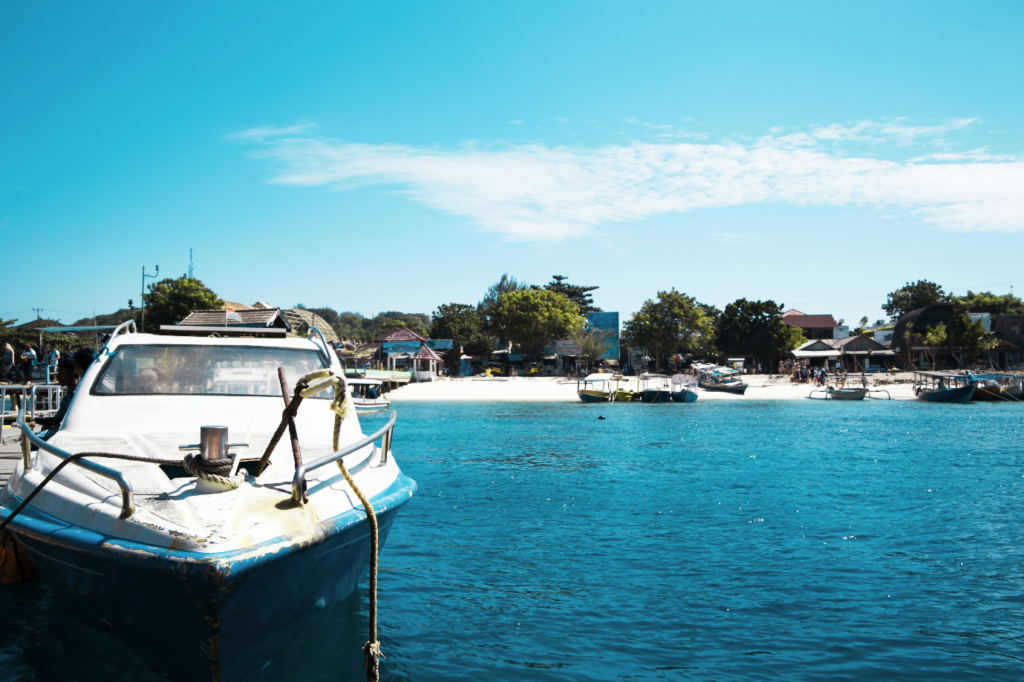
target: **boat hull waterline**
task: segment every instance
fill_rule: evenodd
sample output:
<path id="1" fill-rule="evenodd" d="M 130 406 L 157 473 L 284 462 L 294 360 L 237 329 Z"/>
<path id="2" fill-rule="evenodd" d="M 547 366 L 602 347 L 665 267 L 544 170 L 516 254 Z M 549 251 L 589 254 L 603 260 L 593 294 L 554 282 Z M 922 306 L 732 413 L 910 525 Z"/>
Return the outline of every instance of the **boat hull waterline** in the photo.
<path id="1" fill-rule="evenodd" d="M 918 399 L 930 402 L 957 403 L 965 403 L 970 401 L 973 397 L 976 391 L 977 386 L 973 383 L 968 385 L 954 388 L 942 388 L 933 390 L 921 389 L 917 389 L 916 394 Z"/>
<path id="2" fill-rule="evenodd" d="M 365 512 L 355 509 L 320 523 L 315 534 L 277 540 L 234 552 L 208 554 L 149 546 L 107 536 L 57 520 L 29 507 L 11 523 L 10 531 L 27 549 L 40 574 L 84 620 L 110 631 L 154 667 L 176 680 L 212 680 L 219 682 L 248 679 L 265 666 L 309 620 L 318 608 L 328 607 L 348 597 L 368 570 L 370 550 L 369 527 Z M 417 484 L 401 473 L 391 486 L 371 500 L 377 517 L 381 547 L 401 505 L 410 500 Z M 5 518 L 19 501 L 5 491 L 1 513 Z M 177 633 L 177 639 L 153 636 L 155 624 L 157 631 Z"/>

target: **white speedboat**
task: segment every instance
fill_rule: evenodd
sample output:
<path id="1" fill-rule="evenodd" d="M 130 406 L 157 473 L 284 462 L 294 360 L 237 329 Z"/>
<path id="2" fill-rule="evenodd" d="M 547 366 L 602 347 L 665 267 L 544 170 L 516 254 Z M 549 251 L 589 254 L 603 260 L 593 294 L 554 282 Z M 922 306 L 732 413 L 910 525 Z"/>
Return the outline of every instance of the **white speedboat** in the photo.
<path id="1" fill-rule="evenodd" d="M 395 416 L 380 431 L 365 437 L 349 398 L 338 359 L 322 339 L 204 338 L 136 334 L 131 323 L 121 326 L 82 379 L 60 429 L 47 441 L 39 440 L 22 420 L 23 437 L 39 449 L 28 451 L 0 495 L 0 522 L 28 552 L 39 573 L 82 618 L 108 629 L 153 666 L 175 680 L 246 680 L 265 666 L 318 609 L 349 596 L 370 566 L 375 533 L 383 543 L 400 506 L 411 498 L 416 484 L 402 473 L 389 452 Z M 287 430 L 283 443 L 272 445 Z"/>
<path id="2" fill-rule="evenodd" d="M 382 381 L 371 379 L 350 379 L 346 381 L 350 388 L 351 400 L 357 412 L 362 413 L 369 413 L 387 410 L 390 406 L 390 401 L 384 394 Z"/>

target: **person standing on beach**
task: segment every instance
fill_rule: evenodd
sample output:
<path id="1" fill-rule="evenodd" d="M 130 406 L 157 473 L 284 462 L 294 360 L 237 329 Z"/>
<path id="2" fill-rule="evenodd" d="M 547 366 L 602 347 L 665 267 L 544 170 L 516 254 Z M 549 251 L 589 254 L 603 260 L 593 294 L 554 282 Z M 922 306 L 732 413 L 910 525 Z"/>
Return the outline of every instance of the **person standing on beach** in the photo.
<path id="1" fill-rule="evenodd" d="M 0 375 L 0 380 L 7 381 L 11 381 L 11 373 L 15 364 L 15 351 L 9 342 L 4 344 L 2 367 L 2 375 Z"/>
<path id="2" fill-rule="evenodd" d="M 21 354 L 21 368 L 23 376 L 23 380 L 26 385 L 32 382 L 32 373 L 33 367 L 37 359 L 37 355 L 35 351 L 29 343 L 24 343 L 24 349 Z"/>

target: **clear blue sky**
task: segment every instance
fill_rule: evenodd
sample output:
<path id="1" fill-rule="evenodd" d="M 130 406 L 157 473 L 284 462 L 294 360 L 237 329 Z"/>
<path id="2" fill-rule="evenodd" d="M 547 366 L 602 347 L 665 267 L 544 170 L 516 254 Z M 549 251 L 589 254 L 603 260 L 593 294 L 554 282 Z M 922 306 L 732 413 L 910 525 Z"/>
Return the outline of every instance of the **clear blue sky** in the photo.
<path id="1" fill-rule="evenodd" d="M 951 289 L 1024 290 L 1019 258 L 1024 227 L 1023 3 L 1017 2 L 505 2 L 279 3 L 247 2 L 8 2 L 0 5 L 0 223 L 5 237 L 4 290 L 0 316 L 28 321 L 36 307 L 65 322 L 139 301 L 141 266 L 159 264 L 163 275 L 185 274 L 192 246 L 196 275 L 227 300 L 334 306 L 337 310 L 429 312 L 446 301 L 475 303 L 504 270 L 536 284 L 563 273 L 573 282 L 600 286 L 595 302 L 626 317 L 659 290 L 674 287 L 720 307 L 739 297 L 774 299 L 809 313 L 829 312 L 849 320 L 880 317 L 885 294 L 910 279 L 929 278 Z"/>

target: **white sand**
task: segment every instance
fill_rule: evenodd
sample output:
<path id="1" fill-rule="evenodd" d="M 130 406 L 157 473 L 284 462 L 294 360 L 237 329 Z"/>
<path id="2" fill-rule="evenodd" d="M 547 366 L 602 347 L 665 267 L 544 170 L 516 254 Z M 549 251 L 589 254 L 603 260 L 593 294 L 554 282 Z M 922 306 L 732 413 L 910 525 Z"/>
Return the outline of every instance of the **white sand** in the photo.
<path id="1" fill-rule="evenodd" d="M 435 381 L 407 385 L 389 393 L 388 397 L 395 403 L 445 401 L 489 402 L 578 402 L 577 385 L 574 379 L 543 377 L 511 377 L 507 378 L 443 378 Z M 700 400 L 805 399 L 815 387 L 811 384 L 794 384 L 786 378 L 751 375 L 743 378 L 750 385 L 744 396 L 698 389 Z M 894 376 L 873 376 L 869 378 L 869 387 L 887 390 L 893 399 L 914 399 L 909 373 Z M 631 388 L 636 389 L 635 377 Z"/>

